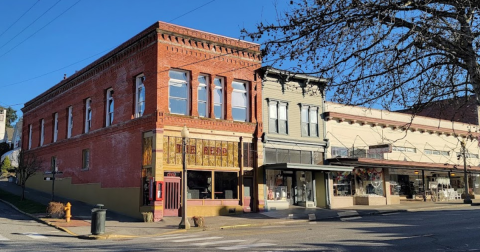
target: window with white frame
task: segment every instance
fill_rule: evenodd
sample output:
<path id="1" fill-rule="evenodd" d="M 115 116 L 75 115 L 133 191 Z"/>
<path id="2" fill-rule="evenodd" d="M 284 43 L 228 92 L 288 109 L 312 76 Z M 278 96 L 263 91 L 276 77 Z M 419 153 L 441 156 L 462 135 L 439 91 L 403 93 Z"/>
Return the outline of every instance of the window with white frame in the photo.
<path id="1" fill-rule="evenodd" d="M 214 108 L 214 114 L 216 119 L 223 119 L 224 115 L 223 102 L 224 97 L 223 92 L 223 84 L 224 82 L 222 78 L 215 78 L 214 81 Z"/>
<path id="2" fill-rule="evenodd" d="M 332 157 L 348 157 L 349 155 L 349 149 L 345 147 L 340 147 L 332 146 L 331 149 L 331 153 Z"/>
<path id="3" fill-rule="evenodd" d="M 393 146 L 392 149 L 393 151 L 406 152 L 412 153 L 416 153 L 416 148 L 407 147 L 401 146 Z"/>
<path id="4" fill-rule="evenodd" d="M 188 111 L 189 105 L 189 77 L 187 72 L 176 70 L 170 70 L 169 75 L 170 78 L 169 83 L 169 109 L 172 114 L 189 115 L 189 109 Z"/>
<path id="5" fill-rule="evenodd" d="M 145 77 L 143 74 L 136 77 L 136 97 L 135 116 L 137 118 L 143 116 L 143 115 L 145 108 L 145 87 L 144 85 Z"/>
<path id="6" fill-rule="evenodd" d="M 85 104 L 85 133 L 87 133 L 89 132 L 91 128 L 92 114 L 91 102 L 91 98 L 87 98 Z"/>
<path id="7" fill-rule="evenodd" d="M 32 145 L 32 126 L 33 125 L 29 124 L 29 129 L 28 144 L 28 149 L 31 149 Z"/>
<path id="8" fill-rule="evenodd" d="M 430 155 L 436 155 L 449 156 L 450 154 L 450 152 L 448 151 L 444 151 L 429 149 L 425 149 L 424 152 L 425 154 Z"/>
<path id="9" fill-rule="evenodd" d="M 270 101 L 269 104 L 269 132 L 277 133 L 282 134 L 288 134 L 287 110 L 287 108 L 288 104 L 286 102 L 274 101 Z"/>
<path id="10" fill-rule="evenodd" d="M 112 88 L 108 88 L 106 94 L 106 102 L 107 100 L 106 109 L 106 126 L 109 126 L 113 124 L 114 116 L 114 96 L 113 98 L 114 92 Z"/>
<path id="11" fill-rule="evenodd" d="M 89 149 L 85 149 L 83 150 L 82 151 L 82 169 L 84 170 L 88 170 L 89 168 L 89 164 L 90 154 Z"/>
<path id="12" fill-rule="evenodd" d="M 247 121 L 248 115 L 248 92 L 247 83 L 237 81 L 233 81 L 232 84 L 233 89 L 232 96 L 232 114 L 233 120 L 238 121 Z"/>
<path id="13" fill-rule="evenodd" d="M 72 136 L 73 122 L 73 107 L 71 106 L 69 107 L 68 108 L 68 119 L 67 124 L 68 122 L 67 127 L 67 138 L 70 138 Z"/>
<path id="14" fill-rule="evenodd" d="M 200 117 L 208 117 L 208 81 L 207 76 L 201 75 L 198 78 L 199 83 L 198 90 L 198 113 Z"/>
<path id="15" fill-rule="evenodd" d="M 468 158 L 474 158 L 478 159 L 479 157 L 479 155 L 477 154 L 466 152 L 465 153 L 465 157 Z M 462 157 L 462 153 L 460 152 L 456 152 L 457 156 L 458 158 L 458 156 Z"/>
<path id="16" fill-rule="evenodd" d="M 306 105 L 302 105 L 301 108 L 301 130 L 302 136 L 305 136 L 318 137 L 318 107 L 310 106 Z"/>
<path id="17" fill-rule="evenodd" d="M 44 130 L 45 128 L 44 119 L 41 119 L 40 124 L 40 146 L 43 146 L 44 142 Z"/>
<path id="18" fill-rule="evenodd" d="M 58 137 L 58 113 L 54 113 L 54 119 L 53 136 L 53 142 L 56 142 Z"/>

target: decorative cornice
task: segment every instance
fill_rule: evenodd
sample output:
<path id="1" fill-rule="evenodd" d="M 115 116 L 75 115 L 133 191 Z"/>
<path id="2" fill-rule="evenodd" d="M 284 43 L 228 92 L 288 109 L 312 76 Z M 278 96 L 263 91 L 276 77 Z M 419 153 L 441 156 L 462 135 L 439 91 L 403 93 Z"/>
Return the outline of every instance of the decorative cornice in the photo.
<path id="1" fill-rule="evenodd" d="M 362 125 L 361 123 L 381 125 L 383 127 L 389 127 L 393 129 L 393 130 L 398 129 L 406 130 L 408 127 L 412 132 L 417 131 L 422 133 L 427 132 L 431 134 L 437 133 L 438 134 L 444 134 L 448 136 L 452 135 L 455 136 L 459 136 L 464 138 L 469 136 L 478 137 L 480 134 L 475 132 L 471 132 L 464 130 L 456 130 L 449 128 L 444 128 L 412 123 L 408 123 L 400 121 L 391 120 L 375 118 L 367 117 L 335 112 L 325 112 L 325 120 L 335 120 L 338 122 L 347 121 L 352 124 L 358 121 Z"/>

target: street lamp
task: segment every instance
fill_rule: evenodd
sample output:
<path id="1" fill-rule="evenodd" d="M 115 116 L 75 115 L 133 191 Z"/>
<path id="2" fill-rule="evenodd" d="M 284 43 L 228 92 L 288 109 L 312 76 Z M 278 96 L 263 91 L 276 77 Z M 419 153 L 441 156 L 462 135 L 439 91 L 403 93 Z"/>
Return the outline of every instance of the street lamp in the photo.
<path id="1" fill-rule="evenodd" d="M 462 152 L 464 164 L 464 176 L 465 192 L 465 196 L 464 203 L 467 204 L 471 204 L 472 202 L 471 198 L 470 200 L 469 190 L 467 173 L 466 156 L 466 144 L 464 140 L 462 141 L 461 142 Z"/>
<path id="2" fill-rule="evenodd" d="M 187 174 L 186 153 L 186 140 L 189 136 L 189 131 L 185 124 L 181 132 L 182 142 L 182 156 L 183 168 L 182 189 L 182 218 L 180 224 L 179 223 L 179 228 L 184 229 L 190 229 L 190 224 L 187 217 Z"/>

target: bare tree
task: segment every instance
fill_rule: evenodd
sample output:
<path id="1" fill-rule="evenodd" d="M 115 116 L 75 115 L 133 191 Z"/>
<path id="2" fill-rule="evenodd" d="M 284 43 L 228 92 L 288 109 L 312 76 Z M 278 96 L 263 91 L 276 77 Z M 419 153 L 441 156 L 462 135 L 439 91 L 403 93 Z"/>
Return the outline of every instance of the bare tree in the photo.
<path id="1" fill-rule="evenodd" d="M 17 175 L 17 180 L 20 185 L 22 188 L 22 200 L 26 199 L 25 198 L 25 191 L 26 181 L 39 170 L 43 167 L 42 166 L 43 161 L 37 157 L 34 153 L 30 152 L 21 151 L 20 150 L 18 159 L 19 161 L 18 167 L 15 170 L 15 171 Z"/>
<path id="2" fill-rule="evenodd" d="M 447 99 L 466 100 L 472 98 L 473 94 L 480 94 L 480 68 L 478 62 L 480 0 L 387 0 L 383 1 L 363 0 L 300 0 L 291 2 L 291 9 L 285 12 L 275 23 L 260 23 L 255 31 L 242 30 L 245 37 L 265 41 L 262 49 L 265 61 L 281 67 L 286 62 L 296 62 L 288 70 L 321 76 L 332 80 L 327 89 L 332 95 L 332 100 L 345 104 L 370 106 L 374 104 L 380 105 L 387 109 L 396 108 L 407 108 L 418 111 L 430 102 Z M 475 102 L 480 104 L 478 95 Z"/>

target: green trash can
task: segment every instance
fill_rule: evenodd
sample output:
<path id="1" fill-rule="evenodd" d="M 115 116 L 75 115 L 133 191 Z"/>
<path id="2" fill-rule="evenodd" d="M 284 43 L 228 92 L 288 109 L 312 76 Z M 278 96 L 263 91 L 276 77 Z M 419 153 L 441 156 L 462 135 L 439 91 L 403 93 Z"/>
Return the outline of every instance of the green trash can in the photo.
<path id="1" fill-rule="evenodd" d="M 106 211 L 108 209 L 105 209 L 103 204 L 97 204 L 94 209 L 90 210 L 92 211 L 91 222 L 91 231 L 92 235 L 97 235 L 105 233 L 105 229 Z"/>

